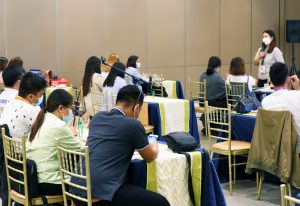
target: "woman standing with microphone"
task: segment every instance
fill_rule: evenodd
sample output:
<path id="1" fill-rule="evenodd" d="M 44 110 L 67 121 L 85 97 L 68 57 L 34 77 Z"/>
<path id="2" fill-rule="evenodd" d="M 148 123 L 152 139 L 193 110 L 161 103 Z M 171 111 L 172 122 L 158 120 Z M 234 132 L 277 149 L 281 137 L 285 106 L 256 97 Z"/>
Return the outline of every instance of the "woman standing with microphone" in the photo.
<path id="1" fill-rule="evenodd" d="M 269 74 L 270 67 L 276 62 L 280 62 L 284 63 L 284 59 L 281 50 L 277 47 L 276 46 L 276 36 L 274 31 L 270 30 L 265 30 L 263 33 L 262 46 L 258 50 L 256 54 L 254 60 L 254 64 L 259 67 L 258 68 L 258 81 L 257 86 L 260 87 L 264 87 L 264 84 L 268 83 L 270 79 Z"/>

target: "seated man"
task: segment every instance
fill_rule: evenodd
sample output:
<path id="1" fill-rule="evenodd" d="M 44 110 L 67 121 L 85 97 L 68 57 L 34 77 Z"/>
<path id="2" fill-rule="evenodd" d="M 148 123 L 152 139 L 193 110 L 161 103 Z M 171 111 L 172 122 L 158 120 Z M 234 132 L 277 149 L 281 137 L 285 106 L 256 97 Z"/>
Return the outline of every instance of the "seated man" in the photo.
<path id="1" fill-rule="evenodd" d="M 15 138 L 20 138 L 24 135 L 28 135 L 29 131 L 37 116 L 41 107 L 35 106 L 40 104 L 43 99 L 43 95 L 45 87 L 47 86 L 47 82 L 42 78 L 35 74 L 30 73 L 26 73 L 20 83 L 18 95 L 15 99 L 8 103 L 5 107 L 1 115 L 1 124 L 7 124 L 9 128 L 10 135 Z"/>
<path id="2" fill-rule="evenodd" d="M 289 110 L 292 114 L 295 121 L 296 126 L 298 133 L 298 153 L 300 150 L 300 89 L 299 80 L 297 76 L 289 77 L 289 72 L 287 66 L 283 63 L 278 62 L 271 66 L 270 71 L 270 79 L 274 86 L 275 92 L 270 95 L 265 97 L 262 102 L 262 107 L 267 110 Z M 292 87 L 295 90 L 287 90 Z"/>
<path id="3" fill-rule="evenodd" d="M 15 98 L 18 94 L 18 93 L 20 82 L 25 72 L 24 68 L 20 67 L 8 67 L 3 70 L 2 75 L 5 87 L 4 91 L 0 94 L 0 108 L 2 108 L 3 109 L 7 103 L 8 103 Z"/>
<path id="4" fill-rule="evenodd" d="M 117 96 L 116 107 L 109 112 L 100 112 L 96 114 L 90 122 L 89 135 L 87 141 L 87 145 L 90 151 L 90 167 L 91 175 L 92 197 L 99 200 L 95 205 L 111 205 L 115 206 L 119 205 L 134 206 L 136 205 L 151 206 L 155 205 L 160 206 L 165 206 L 169 205 L 168 201 L 161 195 L 133 185 L 129 185 L 125 183 L 126 174 L 133 155 L 134 150 L 137 150 L 145 161 L 150 162 L 156 159 L 158 152 L 158 148 L 157 143 L 153 143 L 149 144 L 145 130 L 137 118 L 143 103 L 144 96 L 136 86 L 131 85 L 127 85 L 120 90 Z M 77 178 L 72 178 L 72 182 L 84 185 L 84 183 Z M 71 192 L 75 194 L 82 195 L 75 188 L 71 187 Z M 85 204 L 77 202 L 77 206 Z"/>

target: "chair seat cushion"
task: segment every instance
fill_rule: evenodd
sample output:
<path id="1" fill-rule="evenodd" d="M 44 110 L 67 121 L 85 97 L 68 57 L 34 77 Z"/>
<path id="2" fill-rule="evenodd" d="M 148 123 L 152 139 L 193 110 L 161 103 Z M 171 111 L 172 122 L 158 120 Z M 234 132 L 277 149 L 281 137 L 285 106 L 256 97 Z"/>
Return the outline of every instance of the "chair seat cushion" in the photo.
<path id="1" fill-rule="evenodd" d="M 231 143 L 231 150 L 234 151 L 244 150 L 248 150 L 250 149 L 250 145 L 251 145 L 249 142 L 241 141 L 232 140 Z M 229 141 L 224 141 L 222 142 L 216 143 L 212 145 L 212 148 L 222 150 L 226 150 L 227 152 L 228 148 Z"/>

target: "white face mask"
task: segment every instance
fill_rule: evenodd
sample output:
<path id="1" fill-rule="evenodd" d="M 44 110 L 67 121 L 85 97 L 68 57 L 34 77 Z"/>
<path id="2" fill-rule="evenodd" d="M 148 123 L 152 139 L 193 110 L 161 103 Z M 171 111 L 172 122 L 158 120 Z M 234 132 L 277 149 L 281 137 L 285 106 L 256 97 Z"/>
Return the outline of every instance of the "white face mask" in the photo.
<path id="1" fill-rule="evenodd" d="M 42 103 L 44 99 L 44 95 L 43 95 L 39 98 L 38 102 L 33 104 L 34 106 L 38 106 Z"/>
<path id="2" fill-rule="evenodd" d="M 264 37 L 263 39 L 263 43 L 266 45 L 268 45 L 272 42 L 271 38 L 267 37 Z"/>
<path id="3" fill-rule="evenodd" d="M 136 68 L 139 69 L 141 68 L 141 63 L 137 62 L 136 64 Z"/>
<path id="4" fill-rule="evenodd" d="M 218 68 L 215 68 L 215 72 L 219 73 L 220 71 L 220 67 L 216 67 Z"/>

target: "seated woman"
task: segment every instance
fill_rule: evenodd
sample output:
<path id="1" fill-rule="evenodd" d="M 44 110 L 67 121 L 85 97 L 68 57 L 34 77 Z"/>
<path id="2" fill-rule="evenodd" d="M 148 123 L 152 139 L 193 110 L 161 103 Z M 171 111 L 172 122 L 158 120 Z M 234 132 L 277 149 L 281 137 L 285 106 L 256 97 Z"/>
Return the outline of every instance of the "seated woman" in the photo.
<path id="1" fill-rule="evenodd" d="M 142 76 L 140 72 L 141 64 L 138 56 L 133 55 L 129 57 L 126 66 L 126 71 L 127 73 L 136 77 L 144 80 L 145 81 L 146 81 Z M 126 78 L 127 83 L 132 85 L 136 83 L 134 79 L 130 76 L 126 75 L 125 80 Z"/>
<path id="2" fill-rule="evenodd" d="M 209 60 L 207 70 L 202 74 L 200 78 L 200 82 L 202 82 L 206 79 L 206 100 L 210 106 L 219 107 L 227 107 L 226 94 L 225 84 L 224 80 L 219 73 L 219 71 L 221 67 L 221 61 L 218 57 L 214 56 L 213 56 L 209 58 Z M 204 127 L 201 132 L 205 135 L 205 123 L 204 121 L 205 119 L 203 114 L 200 118 Z"/>
<path id="3" fill-rule="evenodd" d="M 218 107 L 227 107 L 226 99 L 226 95 L 225 84 L 224 80 L 219 73 L 219 72 L 221 65 L 221 61 L 218 57 L 214 56 L 211 56 L 209 60 L 207 70 L 202 74 L 200 78 L 200 82 L 202 82 L 206 79 L 206 101 L 207 99 L 209 105 L 211 106 Z"/>
<path id="4" fill-rule="evenodd" d="M 233 84 L 247 83 L 247 87 L 245 89 L 245 95 L 251 97 L 254 101 L 257 109 L 260 105 L 260 103 L 252 89 L 253 86 L 256 86 L 256 81 L 252 76 L 248 75 L 246 75 L 245 63 L 243 59 L 239 57 L 236 57 L 232 59 L 230 65 L 230 75 L 228 75 L 226 82 L 226 83 Z"/>
<path id="5" fill-rule="evenodd" d="M 226 82 L 226 83 L 230 84 L 231 83 L 247 83 L 249 91 L 251 92 L 253 86 L 256 86 L 256 79 L 249 75 L 246 75 L 245 61 L 240 57 L 236 57 L 232 59 L 230 65 L 230 75 L 228 75 Z"/>
<path id="6" fill-rule="evenodd" d="M 103 90 L 104 92 L 111 93 L 115 95 L 117 95 L 120 89 L 125 86 L 127 85 L 127 83 L 124 78 L 125 78 L 125 73 L 126 68 L 124 64 L 120 62 L 117 62 L 112 65 L 116 68 L 114 68 L 112 67 L 108 75 L 103 84 L 104 89 Z"/>
<path id="7" fill-rule="evenodd" d="M 84 75 L 82 85 L 84 101 L 85 108 L 86 112 L 90 117 L 94 115 L 93 107 L 92 103 L 91 94 L 90 92 L 92 88 L 93 91 L 103 92 L 103 85 L 105 78 L 106 77 L 101 76 L 101 62 L 99 58 L 95 56 L 93 56 L 88 59 L 86 63 Z"/>
<path id="8" fill-rule="evenodd" d="M 74 136 L 71 130 L 67 125 L 73 118 L 72 108 L 73 106 L 73 98 L 69 93 L 62 89 L 57 89 L 49 95 L 45 109 L 41 110 L 36 120 L 32 126 L 26 145 L 26 154 L 28 159 L 34 160 L 37 166 L 40 194 L 43 195 L 61 195 L 62 193 L 61 179 L 60 175 L 58 158 L 57 153 L 57 141 L 63 147 L 70 150 L 79 151 L 83 150 L 84 146 L 80 139 Z"/>

